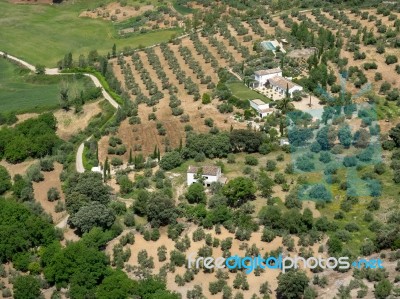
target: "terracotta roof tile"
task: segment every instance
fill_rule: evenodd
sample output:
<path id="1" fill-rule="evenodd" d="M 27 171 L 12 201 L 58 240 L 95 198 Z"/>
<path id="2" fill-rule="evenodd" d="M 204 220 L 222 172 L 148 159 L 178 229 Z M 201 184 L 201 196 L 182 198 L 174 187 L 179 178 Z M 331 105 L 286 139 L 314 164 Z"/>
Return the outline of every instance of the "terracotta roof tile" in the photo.
<path id="1" fill-rule="evenodd" d="M 287 86 L 290 90 L 291 89 L 294 87 L 300 87 L 300 86 L 287 79 L 283 77 L 277 76 L 275 76 L 267 80 L 269 81 L 271 85 L 276 86 L 284 90 L 286 90 Z"/>
<path id="2" fill-rule="evenodd" d="M 265 75 L 277 73 L 281 72 L 283 71 L 279 68 L 275 68 L 271 69 L 260 70 L 253 72 L 257 75 L 261 75 L 259 76 Z"/>
<path id="3" fill-rule="evenodd" d="M 216 166 L 207 166 L 197 167 L 190 165 L 188 169 L 187 173 L 196 173 L 200 170 L 201 170 L 203 175 L 205 175 L 216 176 L 220 171 L 220 167 Z"/>

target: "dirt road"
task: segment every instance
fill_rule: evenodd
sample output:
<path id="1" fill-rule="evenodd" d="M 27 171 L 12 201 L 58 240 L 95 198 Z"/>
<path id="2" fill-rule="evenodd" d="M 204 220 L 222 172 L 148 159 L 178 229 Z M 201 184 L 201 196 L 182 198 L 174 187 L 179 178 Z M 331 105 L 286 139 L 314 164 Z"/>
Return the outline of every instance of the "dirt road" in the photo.
<path id="1" fill-rule="evenodd" d="M 91 74 L 85 73 L 83 74 L 90 78 L 93 82 L 96 87 L 100 87 L 102 90 L 102 95 L 114 108 L 119 109 L 120 105 L 115 101 L 107 91 L 105 91 L 101 83 L 98 78 Z M 13 56 L 7 53 L 0 51 L 0 56 L 6 56 L 6 58 L 11 60 L 28 69 L 34 72 L 36 71 L 36 67 L 33 65 L 23 60 Z M 85 170 L 83 163 L 83 158 L 84 142 L 78 148 L 76 156 L 76 171 L 79 173 L 83 173 Z M 46 68 L 44 72 L 48 75 L 64 75 L 58 71 L 60 70 L 56 68 Z M 92 137 L 90 137 L 85 141 L 87 141 Z"/>

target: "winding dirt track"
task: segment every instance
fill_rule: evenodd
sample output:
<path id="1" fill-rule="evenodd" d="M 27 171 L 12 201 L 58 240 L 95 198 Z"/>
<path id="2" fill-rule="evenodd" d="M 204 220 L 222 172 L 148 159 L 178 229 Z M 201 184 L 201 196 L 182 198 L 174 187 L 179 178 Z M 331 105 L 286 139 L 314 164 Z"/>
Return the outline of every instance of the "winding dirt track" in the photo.
<path id="1" fill-rule="evenodd" d="M 102 88 L 102 96 L 115 108 L 119 110 L 120 106 L 103 87 L 100 81 L 92 74 L 84 73 L 84 75 L 90 78 L 93 82 L 96 87 Z M 33 65 L 23 60 L 8 54 L 4 52 L 0 51 L 0 56 L 4 56 L 8 59 L 13 61 L 26 68 L 34 72 L 36 71 L 36 67 Z M 82 159 L 84 147 L 84 141 L 78 148 L 76 156 L 76 171 L 79 173 L 83 173 L 85 170 L 83 163 L 83 159 Z M 58 71 L 60 70 L 56 68 L 46 68 L 44 72 L 48 75 L 64 75 Z M 90 136 L 86 141 L 90 140 Z"/>

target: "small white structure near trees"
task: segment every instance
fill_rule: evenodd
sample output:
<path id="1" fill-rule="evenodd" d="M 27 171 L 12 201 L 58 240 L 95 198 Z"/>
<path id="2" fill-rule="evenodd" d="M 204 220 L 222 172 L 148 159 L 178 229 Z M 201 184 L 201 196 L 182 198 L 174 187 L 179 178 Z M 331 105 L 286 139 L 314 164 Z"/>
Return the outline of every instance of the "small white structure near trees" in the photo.
<path id="1" fill-rule="evenodd" d="M 289 145 L 290 145 L 288 138 L 281 138 L 280 141 L 280 146 Z"/>
<path id="2" fill-rule="evenodd" d="M 103 176 L 103 170 L 100 164 L 99 166 L 95 166 L 91 168 L 91 170 L 92 172 L 96 172 L 102 174 Z"/>
<path id="3" fill-rule="evenodd" d="M 214 182 L 216 182 L 225 183 L 227 179 L 222 176 L 221 168 L 217 166 L 206 166 L 198 167 L 192 166 L 190 165 L 187 171 L 187 185 L 189 186 L 194 183 L 199 182 L 201 182 L 204 186 L 208 187 Z"/>
<path id="4" fill-rule="evenodd" d="M 270 108 L 269 104 L 262 101 L 263 100 L 257 99 L 253 99 L 255 100 L 249 100 L 250 104 L 250 105 L 257 113 L 259 117 L 263 118 L 273 113 L 275 110 L 274 108 Z"/>

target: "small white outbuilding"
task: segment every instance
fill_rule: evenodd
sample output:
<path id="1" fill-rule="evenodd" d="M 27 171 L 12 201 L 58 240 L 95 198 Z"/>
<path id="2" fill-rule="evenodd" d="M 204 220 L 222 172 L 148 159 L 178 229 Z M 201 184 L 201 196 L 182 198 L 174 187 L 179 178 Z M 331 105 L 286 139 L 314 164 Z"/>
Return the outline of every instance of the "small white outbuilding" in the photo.
<path id="1" fill-rule="evenodd" d="M 263 100 L 257 99 L 253 99 L 255 100 L 249 100 L 250 102 L 250 106 L 256 111 L 258 116 L 262 118 L 263 118 L 273 113 L 275 110 L 274 108 L 270 108 L 269 104 L 262 101 Z"/>

